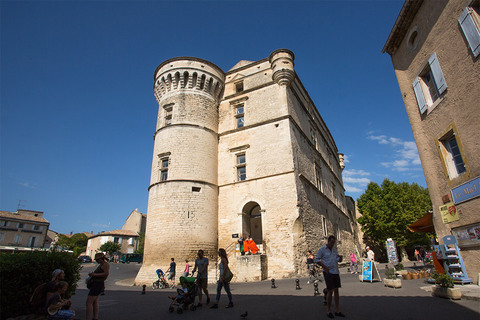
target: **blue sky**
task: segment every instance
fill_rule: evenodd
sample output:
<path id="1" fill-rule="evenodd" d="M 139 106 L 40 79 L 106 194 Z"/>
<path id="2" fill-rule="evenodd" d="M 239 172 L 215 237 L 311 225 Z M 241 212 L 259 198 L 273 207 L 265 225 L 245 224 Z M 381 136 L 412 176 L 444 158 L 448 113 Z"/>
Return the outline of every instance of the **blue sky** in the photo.
<path id="1" fill-rule="evenodd" d="M 177 56 L 194 56 L 211 61 L 226 71 L 242 60 L 260 61 L 277 48 L 288 48 L 296 54 L 295 69 L 333 135 L 339 151 L 346 155 L 346 168 L 343 175 L 347 195 L 358 199 L 369 181 L 382 182 L 385 177 L 397 182 L 406 181 L 426 185 L 413 137 L 389 55 L 380 53 L 404 1 L 206 1 L 98 1 L 1 1 L 1 27 L 0 210 L 16 211 L 20 200 L 20 208 L 43 211 L 53 230 L 62 233 L 119 229 L 133 208 L 146 213 L 157 106 L 153 93 L 153 72 L 162 61 Z"/>

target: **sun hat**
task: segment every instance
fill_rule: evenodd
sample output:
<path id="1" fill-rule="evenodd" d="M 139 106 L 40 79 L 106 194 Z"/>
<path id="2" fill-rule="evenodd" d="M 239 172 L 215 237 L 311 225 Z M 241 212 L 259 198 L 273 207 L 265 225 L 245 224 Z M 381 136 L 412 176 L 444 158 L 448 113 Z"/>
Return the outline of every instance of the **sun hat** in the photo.
<path id="1" fill-rule="evenodd" d="M 105 257 L 104 253 L 100 252 L 98 253 L 96 253 L 94 257 L 94 260 L 100 259 Z"/>

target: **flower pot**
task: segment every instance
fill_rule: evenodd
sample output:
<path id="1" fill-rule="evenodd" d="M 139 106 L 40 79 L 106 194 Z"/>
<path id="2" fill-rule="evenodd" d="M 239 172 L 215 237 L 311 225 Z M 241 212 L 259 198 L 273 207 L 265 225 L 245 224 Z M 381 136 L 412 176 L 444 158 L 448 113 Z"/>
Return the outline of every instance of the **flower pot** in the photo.
<path id="1" fill-rule="evenodd" d="M 432 296 L 456 300 L 460 300 L 462 295 L 461 290 L 460 290 L 456 288 L 446 288 L 438 286 L 436 286 L 432 288 Z"/>
<path id="2" fill-rule="evenodd" d="M 406 273 L 408 274 L 404 274 L 403 277 L 405 280 L 411 280 L 412 278 L 412 274 L 410 273 Z"/>
<path id="3" fill-rule="evenodd" d="M 413 275 L 412 273 L 412 279 L 419 279 L 419 274 L 418 273 L 414 273 Z"/>
<path id="4" fill-rule="evenodd" d="M 401 279 L 384 279 L 384 285 L 388 287 L 397 288 L 401 288 L 402 286 Z"/>

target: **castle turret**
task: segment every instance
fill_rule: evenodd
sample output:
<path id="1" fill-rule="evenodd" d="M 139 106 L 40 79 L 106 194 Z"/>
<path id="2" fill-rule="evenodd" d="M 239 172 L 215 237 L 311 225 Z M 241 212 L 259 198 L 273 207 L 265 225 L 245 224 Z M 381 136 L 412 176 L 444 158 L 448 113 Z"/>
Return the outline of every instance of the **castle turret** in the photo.
<path id="1" fill-rule="evenodd" d="M 215 65 L 205 60 L 189 57 L 180 57 L 165 61 L 158 66 L 154 74 L 154 93 L 159 105 L 156 130 L 154 136 L 154 147 L 149 195 L 148 210 L 144 252 L 144 263 L 135 281 L 139 283 L 148 281 L 154 277 L 156 268 L 168 266 L 172 256 L 177 262 L 188 258 L 193 260 L 198 249 L 203 249 L 207 255 L 214 255 L 217 249 L 218 201 L 217 170 L 218 154 L 218 105 L 220 96 L 224 86 L 225 76 L 223 71 Z"/>
<path id="2" fill-rule="evenodd" d="M 280 85 L 284 85 L 288 86 L 295 76 L 294 67 L 294 60 L 295 58 L 293 52 L 287 49 L 278 49 L 271 53 L 269 59 L 273 72 L 272 77 L 274 81 Z"/>

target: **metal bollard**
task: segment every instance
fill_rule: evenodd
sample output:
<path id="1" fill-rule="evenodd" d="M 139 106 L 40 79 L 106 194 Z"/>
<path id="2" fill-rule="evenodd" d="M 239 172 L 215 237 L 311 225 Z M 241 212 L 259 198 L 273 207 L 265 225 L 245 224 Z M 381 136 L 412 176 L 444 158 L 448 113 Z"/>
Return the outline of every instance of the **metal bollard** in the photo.
<path id="1" fill-rule="evenodd" d="M 296 284 L 296 290 L 298 290 L 302 289 L 300 286 L 300 285 L 299 281 L 300 283 L 299 279 L 297 279 L 295 280 Z"/>
<path id="2" fill-rule="evenodd" d="M 320 293 L 318 289 L 318 284 L 315 280 L 314 285 L 314 296 L 320 295 Z"/>
<path id="3" fill-rule="evenodd" d="M 271 282 L 271 288 L 277 288 L 275 284 L 275 279 L 272 279 Z"/>
<path id="4" fill-rule="evenodd" d="M 146 285 L 144 285 L 142 286 L 142 290 L 141 294 L 144 295 L 146 292 Z"/>

